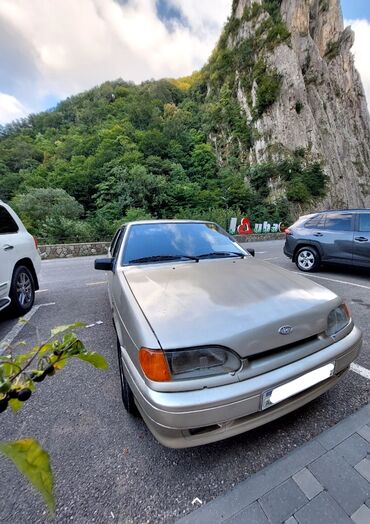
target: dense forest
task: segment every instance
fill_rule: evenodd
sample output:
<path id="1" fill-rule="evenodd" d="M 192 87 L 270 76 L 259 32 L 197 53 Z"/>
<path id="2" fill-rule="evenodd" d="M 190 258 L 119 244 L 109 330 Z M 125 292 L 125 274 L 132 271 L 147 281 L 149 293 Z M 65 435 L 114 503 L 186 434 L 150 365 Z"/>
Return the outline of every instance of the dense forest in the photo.
<path id="1" fill-rule="evenodd" d="M 325 195 L 326 178 L 320 164 L 306 161 L 304 151 L 295 151 L 288 159 L 256 165 L 250 164 L 245 153 L 255 137 L 253 127 L 247 125 L 235 100 L 235 70 L 242 64 L 259 77 L 254 119 L 258 118 L 277 99 L 280 79 L 256 58 L 259 49 L 253 49 L 253 42 L 243 42 L 232 54 L 225 43 L 235 23 L 230 19 L 217 47 L 203 70 L 189 77 L 178 80 L 149 81 L 136 85 L 120 80 L 109 82 L 59 103 L 55 108 L 0 128 L 0 198 L 11 203 L 20 215 L 28 229 L 46 242 L 101 240 L 109 238 L 120 222 L 150 217 L 212 219 L 224 225 L 229 217 L 247 215 L 254 220 L 289 221 L 292 205 L 303 205 Z M 272 23 L 265 28 L 268 38 L 288 38 L 280 20 L 271 16 Z M 271 180 L 278 177 L 286 183 L 286 190 L 278 196 L 270 194 Z M 227 147 L 220 151 L 212 137 L 222 136 Z"/>

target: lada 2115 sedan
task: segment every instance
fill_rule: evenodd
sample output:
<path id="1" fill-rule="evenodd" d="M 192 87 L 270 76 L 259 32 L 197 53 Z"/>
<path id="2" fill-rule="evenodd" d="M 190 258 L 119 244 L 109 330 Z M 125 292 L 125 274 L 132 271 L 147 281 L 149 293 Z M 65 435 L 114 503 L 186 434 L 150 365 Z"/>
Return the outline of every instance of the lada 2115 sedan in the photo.
<path id="1" fill-rule="evenodd" d="M 109 258 L 96 260 L 95 268 L 108 271 L 109 295 L 117 338 L 123 402 L 128 412 L 133 413 L 138 409 L 153 435 L 164 445 L 177 448 L 194 446 L 220 440 L 254 428 L 299 408 L 335 385 L 359 353 L 361 345 L 361 332 L 353 323 L 348 308 L 336 294 L 305 278 L 254 258 L 240 247 L 227 233 L 214 223 L 189 221 L 146 221 L 124 224 L 117 232 L 110 247 Z"/>

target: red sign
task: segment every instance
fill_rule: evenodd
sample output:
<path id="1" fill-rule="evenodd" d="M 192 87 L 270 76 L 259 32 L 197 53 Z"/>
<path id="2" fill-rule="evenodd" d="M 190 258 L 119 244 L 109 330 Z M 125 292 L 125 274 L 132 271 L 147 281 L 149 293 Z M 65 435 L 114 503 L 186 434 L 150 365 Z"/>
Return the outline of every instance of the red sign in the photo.
<path id="1" fill-rule="evenodd" d="M 238 226 L 237 230 L 238 234 L 242 235 L 246 235 L 253 234 L 253 230 L 251 226 L 250 221 L 248 218 L 244 218 L 241 220 L 241 224 Z"/>

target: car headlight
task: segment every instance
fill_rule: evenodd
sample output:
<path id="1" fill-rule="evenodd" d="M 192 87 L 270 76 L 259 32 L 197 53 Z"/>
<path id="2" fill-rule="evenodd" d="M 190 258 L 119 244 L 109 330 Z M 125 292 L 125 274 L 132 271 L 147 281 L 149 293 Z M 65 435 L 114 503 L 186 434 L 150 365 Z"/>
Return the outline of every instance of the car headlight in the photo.
<path id="1" fill-rule="evenodd" d="M 239 357 L 229 350 L 221 347 L 200 347 L 188 349 L 165 351 L 165 352 L 173 380 L 178 380 L 191 379 L 205 377 L 236 372 L 240 368 L 241 364 Z"/>
<path id="2" fill-rule="evenodd" d="M 326 334 L 329 336 L 333 336 L 346 327 L 350 323 L 351 317 L 347 304 L 343 304 L 338 307 L 330 312 L 328 319 Z"/>
<path id="3" fill-rule="evenodd" d="M 240 358 L 234 353 L 226 348 L 209 346 L 211 347 L 199 347 L 187 349 L 169 350 L 164 351 L 160 350 L 150 350 L 146 348 L 141 348 L 139 355 L 141 366 L 145 374 L 149 379 L 158 381 L 182 380 L 204 378 L 224 374 L 232 373 L 238 371 L 241 366 Z"/>

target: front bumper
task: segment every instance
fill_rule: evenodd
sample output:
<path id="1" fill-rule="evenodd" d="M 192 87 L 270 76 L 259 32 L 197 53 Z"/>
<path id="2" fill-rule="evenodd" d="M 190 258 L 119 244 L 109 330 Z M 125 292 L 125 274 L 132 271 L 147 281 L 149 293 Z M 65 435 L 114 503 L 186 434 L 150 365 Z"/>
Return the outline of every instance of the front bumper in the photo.
<path id="1" fill-rule="evenodd" d="M 287 246 L 287 244 L 285 244 L 283 248 L 284 255 L 291 259 L 293 259 L 293 251 L 289 250 Z"/>
<path id="2" fill-rule="evenodd" d="M 182 448 L 205 444 L 230 437 L 262 425 L 288 413 L 304 405 L 334 386 L 358 355 L 361 347 L 362 339 L 361 331 L 355 327 L 347 336 L 326 348 L 297 361 L 269 372 L 241 382 L 201 390 L 182 392 L 157 392 L 148 387 L 135 368 L 125 359 L 125 374 L 133 392 L 139 409 L 150 430 L 159 442 L 167 447 Z M 335 362 L 334 376 L 264 411 L 261 410 L 261 396 L 265 391 L 295 379 L 306 373 L 331 362 Z"/>

